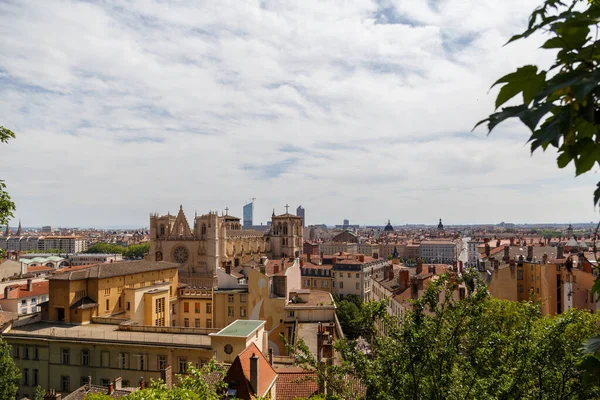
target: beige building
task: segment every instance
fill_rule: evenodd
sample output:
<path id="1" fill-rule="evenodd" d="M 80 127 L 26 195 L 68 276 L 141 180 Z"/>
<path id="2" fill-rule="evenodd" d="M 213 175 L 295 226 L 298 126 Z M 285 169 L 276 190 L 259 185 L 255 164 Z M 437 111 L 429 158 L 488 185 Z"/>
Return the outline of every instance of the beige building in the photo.
<path id="1" fill-rule="evenodd" d="M 333 293 L 342 299 L 350 295 L 356 295 L 363 301 L 368 301 L 371 299 L 372 279 L 376 279 L 383 274 L 384 269 L 388 267 L 388 261 L 385 259 L 370 257 L 363 255 L 343 255 L 332 258 L 333 268 L 331 272 L 333 280 Z"/>

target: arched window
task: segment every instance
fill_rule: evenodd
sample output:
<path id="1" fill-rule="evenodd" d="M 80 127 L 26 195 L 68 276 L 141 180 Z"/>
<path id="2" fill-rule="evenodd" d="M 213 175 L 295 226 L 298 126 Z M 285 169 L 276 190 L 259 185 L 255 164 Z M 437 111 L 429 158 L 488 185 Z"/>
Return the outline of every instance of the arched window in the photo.
<path id="1" fill-rule="evenodd" d="M 183 223 L 180 223 L 179 226 L 179 234 L 182 235 L 184 234 L 184 228 Z"/>
<path id="2" fill-rule="evenodd" d="M 165 235 L 165 228 L 164 224 L 161 224 L 160 229 L 160 235 L 163 236 Z"/>
<path id="3" fill-rule="evenodd" d="M 283 235 L 287 235 L 288 233 L 288 226 L 286 221 L 283 225 Z"/>
<path id="4" fill-rule="evenodd" d="M 201 227 L 201 234 L 204 235 L 206 234 L 206 229 L 207 231 L 206 224 L 203 223 Z"/>
<path id="5" fill-rule="evenodd" d="M 280 221 L 277 226 L 277 230 L 276 234 L 280 235 L 278 234 L 280 234 L 282 230 L 282 225 Z"/>

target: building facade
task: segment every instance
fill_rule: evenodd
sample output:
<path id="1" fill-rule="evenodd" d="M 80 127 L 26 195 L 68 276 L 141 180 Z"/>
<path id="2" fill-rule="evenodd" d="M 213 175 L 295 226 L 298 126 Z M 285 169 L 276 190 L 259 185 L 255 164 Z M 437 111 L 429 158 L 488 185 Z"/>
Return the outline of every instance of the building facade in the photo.
<path id="1" fill-rule="evenodd" d="M 426 263 L 442 263 L 451 264 L 455 259 L 457 254 L 456 245 L 454 242 L 446 240 L 428 240 L 420 243 L 420 248 L 419 250 L 420 256 Z"/>
<path id="2" fill-rule="evenodd" d="M 253 215 L 254 207 L 253 202 L 251 202 L 243 206 L 243 225 L 246 229 L 246 227 L 251 227 L 253 224 Z"/>

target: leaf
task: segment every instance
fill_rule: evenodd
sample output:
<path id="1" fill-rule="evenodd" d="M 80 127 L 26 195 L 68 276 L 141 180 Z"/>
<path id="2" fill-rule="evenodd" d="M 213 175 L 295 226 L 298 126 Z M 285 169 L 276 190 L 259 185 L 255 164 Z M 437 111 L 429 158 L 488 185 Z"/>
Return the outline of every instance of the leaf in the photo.
<path id="1" fill-rule="evenodd" d="M 596 336 L 591 338 L 585 342 L 582 349 L 585 354 L 593 354 L 600 350 L 600 336 Z"/>
<path id="2" fill-rule="evenodd" d="M 566 110 L 557 113 L 544 122 L 541 127 L 532 134 L 529 141 L 532 142 L 531 147 L 532 154 L 538 147 L 543 146 L 544 150 L 550 143 L 558 148 L 558 142 L 561 136 L 567 131 L 570 114 L 569 110 L 567 107 Z"/>
<path id="3" fill-rule="evenodd" d="M 563 168 L 567 166 L 573 158 L 568 152 L 562 152 L 557 159 L 557 163 L 559 168 Z"/>
<path id="4" fill-rule="evenodd" d="M 576 171 L 576 175 L 578 176 L 590 170 L 593 166 L 595 162 L 599 160 L 600 151 L 595 144 L 592 139 L 588 138 L 584 138 L 577 142 L 578 153 L 579 155 L 575 160 Z"/>
<path id="5" fill-rule="evenodd" d="M 553 25 L 552 30 L 556 32 L 558 36 L 564 43 L 564 47 L 572 49 L 577 49 L 582 47 L 587 41 L 587 37 L 589 33 L 589 28 L 586 24 L 582 26 L 578 26 L 574 23 L 568 23 L 557 23 Z"/>
<path id="6" fill-rule="evenodd" d="M 552 103 L 547 102 L 542 105 L 536 105 L 522 112 L 519 117 L 522 122 L 533 132 L 536 128 L 539 122 L 554 106 Z"/>
<path id="7" fill-rule="evenodd" d="M 557 37 L 554 37 L 549 39 L 540 47 L 546 49 L 560 48 L 564 48 L 565 44 L 561 39 Z"/>
<path id="8" fill-rule="evenodd" d="M 473 129 L 473 130 L 483 123 L 488 122 L 488 135 L 492 131 L 494 127 L 508 118 L 517 117 L 524 111 L 527 109 L 527 106 L 523 104 L 523 105 L 507 107 L 503 108 L 502 111 L 494 113 L 487 118 L 478 122 Z"/>
<path id="9" fill-rule="evenodd" d="M 600 203 L 600 181 L 597 185 L 597 189 L 594 192 L 594 206 Z"/>

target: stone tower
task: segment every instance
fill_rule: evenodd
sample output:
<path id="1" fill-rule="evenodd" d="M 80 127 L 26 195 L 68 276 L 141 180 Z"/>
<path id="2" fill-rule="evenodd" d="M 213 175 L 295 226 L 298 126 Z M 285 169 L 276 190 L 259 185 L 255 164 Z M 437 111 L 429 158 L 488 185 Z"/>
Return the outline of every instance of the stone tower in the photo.
<path id="1" fill-rule="evenodd" d="M 272 214 L 271 253 L 273 258 L 288 257 L 299 257 L 302 253 L 303 239 L 302 218 L 287 212 L 288 205 L 286 208 L 286 213 L 279 215 Z"/>

